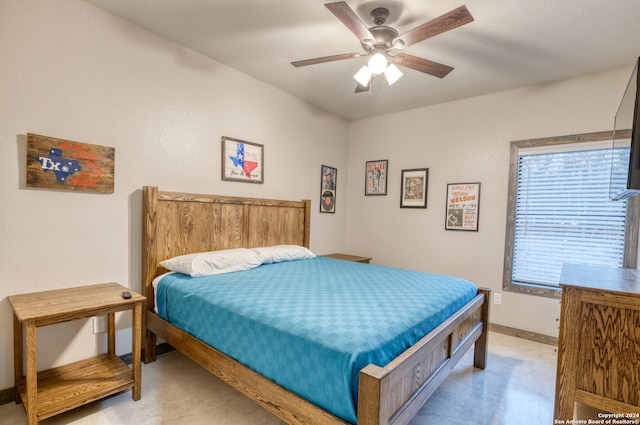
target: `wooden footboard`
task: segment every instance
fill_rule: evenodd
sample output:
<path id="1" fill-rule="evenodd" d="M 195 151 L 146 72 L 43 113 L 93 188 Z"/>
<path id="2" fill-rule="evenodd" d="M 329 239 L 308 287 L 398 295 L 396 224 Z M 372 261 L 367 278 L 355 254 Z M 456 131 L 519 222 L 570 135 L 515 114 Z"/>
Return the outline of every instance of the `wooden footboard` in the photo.
<path id="1" fill-rule="evenodd" d="M 474 366 L 482 369 L 486 367 L 488 323 L 490 289 L 482 288 L 474 299 L 400 356 L 384 367 L 369 365 L 360 372 L 359 383 L 358 416 L 358 425 L 399 425 L 408 423 L 447 376 L 470 347 L 475 343 Z"/>
<path id="2" fill-rule="evenodd" d="M 143 259 L 142 272 L 143 292 L 147 299 L 148 311 L 145 318 L 145 337 L 143 360 L 147 363 L 155 360 L 156 336 L 161 338 L 209 371 L 228 383 L 290 425 L 347 425 L 344 421 L 271 381 L 160 318 L 154 311 L 153 278 L 166 271 L 158 263 L 172 256 L 201 251 L 282 244 L 309 245 L 310 201 L 283 201 L 168 192 L 160 192 L 154 187 L 145 187 L 143 191 Z M 358 425 L 398 425 L 407 424 L 470 347 L 475 344 L 474 366 L 484 369 L 486 363 L 490 289 L 480 289 L 477 296 L 438 327 L 385 367 L 369 365 L 359 373 Z"/>

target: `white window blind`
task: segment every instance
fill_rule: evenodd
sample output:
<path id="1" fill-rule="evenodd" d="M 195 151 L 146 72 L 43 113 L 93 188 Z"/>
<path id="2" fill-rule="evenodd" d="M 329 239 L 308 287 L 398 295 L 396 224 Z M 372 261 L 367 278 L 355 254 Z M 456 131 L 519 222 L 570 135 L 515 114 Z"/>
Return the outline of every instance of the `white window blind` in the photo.
<path id="1" fill-rule="evenodd" d="M 626 184 L 625 167 L 613 167 L 624 172 L 612 172 L 612 161 L 628 162 L 629 148 L 603 148 L 569 151 L 555 147 L 549 152 L 520 150 L 518 158 L 518 173 L 512 266 L 512 281 L 518 283 L 558 286 L 563 263 L 572 263 L 622 267 L 624 256 L 626 212 L 627 201 L 610 201 L 610 191 L 615 192 L 624 188 Z"/>

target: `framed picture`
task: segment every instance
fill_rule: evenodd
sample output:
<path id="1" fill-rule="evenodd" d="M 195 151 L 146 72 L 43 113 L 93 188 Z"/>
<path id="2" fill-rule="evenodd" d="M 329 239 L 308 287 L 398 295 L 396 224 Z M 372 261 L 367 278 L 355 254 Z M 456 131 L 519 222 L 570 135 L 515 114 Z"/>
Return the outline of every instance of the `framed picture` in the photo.
<path id="1" fill-rule="evenodd" d="M 387 182 L 388 160 L 379 160 L 375 161 L 367 161 L 366 164 L 365 189 L 365 196 L 376 195 L 387 195 Z"/>
<path id="2" fill-rule="evenodd" d="M 337 169 L 322 164 L 321 169 L 321 189 L 320 212 L 323 213 L 335 213 L 336 184 L 337 180 Z"/>
<path id="3" fill-rule="evenodd" d="M 259 144 L 222 136 L 222 180 L 236 181 L 254 183 L 264 183 L 264 146 Z"/>
<path id="4" fill-rule="evenodd" d="M 447 184 L 446 214 L 445 225 L 446 230 L 478 231 L 479 206 L 480 198 L 480 183 L 457 183 L 455 184 Z"/>
<path id="5" fill-rule="evenodd" d="M 420 169 L 410 169 L 402 170 L 401 179 L 401 195 L 400 208 L 427 208 L 428 168 L 422 168 Z"/>

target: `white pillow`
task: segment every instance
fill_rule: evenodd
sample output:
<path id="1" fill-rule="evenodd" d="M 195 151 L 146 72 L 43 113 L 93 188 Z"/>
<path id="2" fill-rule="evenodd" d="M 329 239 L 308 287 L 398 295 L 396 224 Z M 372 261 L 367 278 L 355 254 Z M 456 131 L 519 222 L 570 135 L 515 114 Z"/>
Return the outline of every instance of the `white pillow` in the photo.
<path id="1" fill-rule="evenodd" d="M 316 255 L 312 251 L 305 247 L 297 245 L 276 245 L 276 246 L 252 248 L 252 250 L 263 258 L 263 263 L 266 264 L 293 260 L 314 258 Z"/>
<path id="2" fill-rule="evenodd" d="M 263 258 L 257 252 L 244 248 L 232 249 L 197 253 L 180 256 L 165 260 L 159 263 L 164 267 L 169 270 L 189 275 L 194 277 L 232 272 L 250 269 L 260 266 L 263 262 Z"/>

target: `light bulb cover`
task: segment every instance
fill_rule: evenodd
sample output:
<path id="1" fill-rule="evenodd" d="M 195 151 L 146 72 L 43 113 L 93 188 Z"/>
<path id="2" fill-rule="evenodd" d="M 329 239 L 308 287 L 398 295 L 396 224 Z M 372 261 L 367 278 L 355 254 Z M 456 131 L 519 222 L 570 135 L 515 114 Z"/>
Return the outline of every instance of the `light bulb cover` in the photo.
<path id="1" fill-rule="evenodd" d="M 365 87 L 367 87 L 371 78 L 372 74 L 370 70 L 367 66 L 363 66 L 354 76 L 354 79 L 361 85 Z"/>
<path id="2" fill-rule="evenodd" d="M 387 67 L 388 63 L 387 59 L 385 55 L 379 52 L 377 52 L 370 58 L 368 62 L 368 66 L 371 72 L 376 75 L 381 74 Z"/>
<path id="3" fill-rule="evenodd" d="M 402 71 L 396 66 L 393 64 L 389 64 L 389 66 L 385 69 L 384 73 L 389 86 L 390 86 L 400 79 L 403 75 Z"/>

